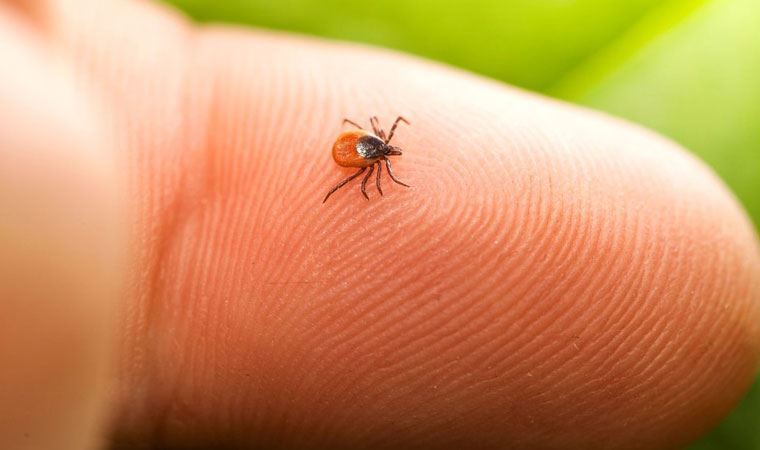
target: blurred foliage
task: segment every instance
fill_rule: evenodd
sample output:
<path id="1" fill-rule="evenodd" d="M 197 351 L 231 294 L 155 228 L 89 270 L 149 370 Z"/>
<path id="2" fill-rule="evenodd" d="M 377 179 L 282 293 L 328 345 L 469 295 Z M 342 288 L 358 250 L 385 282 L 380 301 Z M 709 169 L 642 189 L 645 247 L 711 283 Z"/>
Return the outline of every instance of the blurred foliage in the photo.
<path id="1" fill-rule="evenodd" d="M 539 89 L 556 80 L 637 20 L 661 0 L 630 0 L 616 3 L 606 0 L 555 1 L 539 0 L 462 0 L 458 1 L 424 0 L 387 0 L 365 1 L 341 0 L 173 0 L 172 2 L 185 9 L 197 18 L 246 23 L 392 47 L 446 62 L 533 89 Z"/>
<path id="2" fill-rule="evenodd" d="M 370 0 L 167 0 L 201 21 L 235 22 L 368 43 L 395 48 L 460 66 L 507 82 L 612 113 L 646 125 L 678 141 L 711 165 L 734 191 L 756 224 L 760 224 L 760 0 Z M 692 450 L 760 450 L 760 382 L 756 384 L 738 409 L 707 437 L 694 445 Z"/>
<path id="3" fill-rule="evenodd" d="M 548 93 L 610 112 L 648 126 L 678 141 L 710 164 L 735 192 L 749 212 L 756 224 L 760 226 L 760 0 L 720 0 L 707 2 L 685 15 L 682 8 L 662 7 L 654 17 L 648 17 L 603 50 L 592 56 L 549 88 Z"/>

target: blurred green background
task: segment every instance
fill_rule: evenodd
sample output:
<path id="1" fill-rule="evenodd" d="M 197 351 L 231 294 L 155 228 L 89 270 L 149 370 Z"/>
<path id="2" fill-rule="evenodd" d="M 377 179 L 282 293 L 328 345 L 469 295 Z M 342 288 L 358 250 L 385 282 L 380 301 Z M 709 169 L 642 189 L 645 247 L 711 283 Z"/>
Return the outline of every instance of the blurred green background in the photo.
<path id="1" fill-rule="evenodd" d="M 167 0 L 200 21 L 233 22 L 374 44 L 406 51 L 459 66 L 506 82 L 618 115 L 647 126 L 683 144 L 714 168 L 744 204 L 756 226 L 760 225 L 760 0 L 342 0 Z M 734 413 L 709 435 L 692 446 L 692 450 L 723 449 L 760 450 L 760 382 L 756 384 Z"/>

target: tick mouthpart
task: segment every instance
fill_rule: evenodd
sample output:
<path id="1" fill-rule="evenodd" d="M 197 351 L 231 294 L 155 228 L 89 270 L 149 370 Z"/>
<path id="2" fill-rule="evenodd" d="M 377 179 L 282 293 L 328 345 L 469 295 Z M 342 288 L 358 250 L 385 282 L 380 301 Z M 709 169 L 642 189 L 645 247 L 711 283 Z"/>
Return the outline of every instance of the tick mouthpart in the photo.
<path id="1" fill-rule="evenodd" d="M 403 154 L 401 149 L 397 147 L 389 147 L 389 149 L 387 153 L 385 154 L 390 155 L 401 155 Z"/>

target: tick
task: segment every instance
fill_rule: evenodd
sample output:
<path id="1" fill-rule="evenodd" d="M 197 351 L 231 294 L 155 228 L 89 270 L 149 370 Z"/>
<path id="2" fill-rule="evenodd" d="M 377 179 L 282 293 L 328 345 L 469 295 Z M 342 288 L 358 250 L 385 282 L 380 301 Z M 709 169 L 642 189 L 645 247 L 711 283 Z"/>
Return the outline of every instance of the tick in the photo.
<path id="1" fill-rule="evenodd" d="M 389 144 L 399 123 L 403 122 L 410 126 L 409 121 L 400 116 L 396 118 L 387 136 L 380 126 L 377 117 L 373 116 L 369 120 L 374 133 L 365 130 L 358 124 L 348 119 L 344 119 L 343 124 L 349 123 L 358 129 L 346 131 L 339 135 L 332 148 L 332 156 L 337 164 L 344 167 L 358 167 L 358 171 L 340 182 L 331 189 L 324 198 L 323 203 L 337 190 L 369 169 L 362 181 L 360 189 L 365 198 L 369 200 L 366 190 L 366 185 L 377 165 L 376 186 L 378 191 L 382 196 L 381 180 L 382 164 L 384 163 L 391 179 L 402 186 L 411 187 L 395 178 L 389 156 L 402 155 L 402 149 Z"/>

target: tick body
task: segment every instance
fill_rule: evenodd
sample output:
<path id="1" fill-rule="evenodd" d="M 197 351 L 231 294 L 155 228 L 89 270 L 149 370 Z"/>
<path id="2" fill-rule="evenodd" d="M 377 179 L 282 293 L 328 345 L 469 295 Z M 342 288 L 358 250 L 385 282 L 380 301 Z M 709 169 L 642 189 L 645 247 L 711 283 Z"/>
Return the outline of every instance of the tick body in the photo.
<path id="1" fill-rule="evenodd" d="M 337 190 L 363 173 L 367 172 L 362 181 L 360 189 L 365 198 L 369 199 L 366 190 L 366 185 L 377 165 L 377 173 L 375 183 L 378 191 L 382 196 L 381 180 L 382 166 L 384 162 L 391 180 L 403 186 L 408 187 L 408 185 L 398 180 L 393 173 L 389 156 L 402 155 L 402 150 L 389 144 L 399 123 L 403 122 L 409 124 L 407 120 L 400 116 L 395 121 L 386 137 L 384 130 L 380 127 L 377 117 L 370 118 L 370 123 L 374 132 L 365 131 L 361 126 L 345 118 L 344 123 L 349 123 L 358 129 L 344 132 L 339 135 L 332 148 L 332 156 L 337 164 L 344 167 L 355 167 L 359 170 L 340 182 L 331 189 L 324 198 L 323 203 Z"/>

